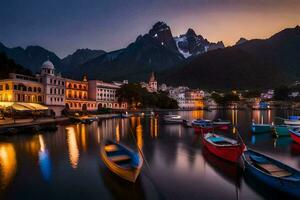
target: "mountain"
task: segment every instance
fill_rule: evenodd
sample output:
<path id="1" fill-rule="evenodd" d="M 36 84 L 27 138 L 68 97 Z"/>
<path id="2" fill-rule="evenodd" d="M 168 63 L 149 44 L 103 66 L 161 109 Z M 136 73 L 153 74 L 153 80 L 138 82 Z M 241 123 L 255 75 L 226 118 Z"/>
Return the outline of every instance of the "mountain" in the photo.
<path id="1" fill-rule="evenodd" d="M 300 61 L 299 57 L 300 47 L 300 27 L 286 29 L 265 40 L 250 40 L 241 44 L 223 49 L 214 50 L 198 56 L 191 60 L 171 70 L 166 71 L 160 75 L 160 79 L 169 84 L 186 85 L 203 88 L 227 89 L 234 88 L 252 88 L 256 87 L 261 88 L 273 87 L 292 82 L 300 78 Z"/>
<path id="2" fill-rule="evenodd" d="M 69 55 L 62 59 L 62 61 L 63 65 L 68 66 L 70 66 L 76 67 L 86 62 L 106 53 L 104 50 L 97 50 L 83 49 L 79 49 L 74 52 L 74 53 Z M 73 67 L 69 67 L 71 68 Z"/>
<path id="3" fill-rule="evenodd" d="M 185 34 L 179 36 L 174 38 L 177 47 L 181 54 L 186 58 L 197 55 L 202 54 L 211 50 L 213 50 L 221 48 L 225 48 L 225 47 L 222 41 L 216 43 L 210 42 L 206 39 L 204 39 L 202 35 L 197 35 L 194 30 L 190 28 Z"/>
<path id="4" fill-rule="evenodd" d="M 1 68 L 0 73 L 0 78 L 3 79 L 8 78 L 9 73 L 19 73 L 27 75 L 32 75 L 30 70 L 26 69 L 20 65 L 16 64 L 14 61 L 14 60 L 8 58 L 5 53 L 0 53 L 0 64 Z"/>
<path id="5" fill-rule="evenodd" d="M 59 71 L 63 71 L 64 69 L 63 65 L 60 58 L 54 53 L 43 48 L 44 47 L 36 46 L 29 46 L 24 49 L 25 48 L 19 47 L 9 48 L 4 45 L 4 44 L 0 43 L 0 52 L 2 52 L 6 54 L 9 58 L 13 59 L 16 63 L 21 65 L 35 73 L 40 71 L 40 66 L 41 68 L 42 63 L 48 59 L 52 60 L 51 61 L 55 66 L 58 72 Z"/>
<path id="6" fill-rule="evenodd" d="M 154 71 L 158 72 L 176 65 L 184 60 L 184 58 L 179 52 L 177 48 L 170 29 L 169 26 L 162 22 L 157 22 L 146 35 L 136 37 L 136 41 L 129 44 L 126 48 L 111 52 L 106 53 L 81 65 L 78 71 L 80 72 L 89 74 L 89 78 L 95 79 L 112 80 L 117 80 L 128 79 L 132 81 L 137 81 L 146 80 L 150 72 Z M 79 78 L 82 74 L 78 74 Z"/>
<path id="7" fill-rule="evenodd" d="M 176 52 L 178 52 L 178 50 L 171 31 L 170 27 L 164 22 L 158 21 L 160 22 L 155 23 L 151 29 L 149 31 L 149 35 L 157 40 L 164 46 L 167 48 Z"/>
<path id="8" fill-rule="evenodd" d="M 239 45 L 244 43 L 248 41 L 248 40 L 242 37 L 243 38 L 241 38 L 237 41 L 235 45 Z"/>

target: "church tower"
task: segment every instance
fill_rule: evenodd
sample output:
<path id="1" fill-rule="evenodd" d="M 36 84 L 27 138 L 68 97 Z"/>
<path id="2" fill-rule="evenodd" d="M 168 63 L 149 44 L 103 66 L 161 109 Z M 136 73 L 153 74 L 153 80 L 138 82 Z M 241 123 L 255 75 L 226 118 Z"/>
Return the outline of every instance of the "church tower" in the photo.
<path id="1" fill-rule="evenodd" d="M 155 78 L 154 72 L 152 72 L 150 77 L 148 85 L 149 85 L 149 89 L 153 92 L 157 92 L 157 82 Z"/>

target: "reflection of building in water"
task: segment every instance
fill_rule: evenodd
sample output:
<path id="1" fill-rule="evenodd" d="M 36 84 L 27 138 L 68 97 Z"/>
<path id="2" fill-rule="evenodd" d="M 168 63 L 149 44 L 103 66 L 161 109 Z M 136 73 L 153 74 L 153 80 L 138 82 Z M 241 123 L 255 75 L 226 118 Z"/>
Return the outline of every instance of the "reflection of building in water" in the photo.
<path id="1" fill-rule="evenodd" d="M 76 134 L 74 128 L 75 127 L 67 127 L 67 141 L 69 153 L 69 160 L 72 168 L 76 169 L 78 165 L 79 159 L 79 151 L 76 138 Z"/>
<path id="2" fill-rule="evenodd" d="M 39 163 L 41 171 L 43 178 L 47 181 L 49 181 L 51 177 L 51 162 L 48 151 L 46 148 L 42 135 L 39 135 L 40 150 L 39 153 Z"/>
<path id="3" fill-rule="evenodd" d="M 138 146 L 141 151 L 143 147 L 143 128 L 140 121 L 140 118 L 137 118 L 137 125 L 136 130 L 137 146 Z"/>
<path id="4" fill-rule="evenodd" d="M 0 143 L 0 187 L 1 190 L 8 186 L 8 185 L 12 180 L 14 177 L 16 173 L 17 165 L 16 155 L 15 150 L 13 145 L 8 143 Z"/>
<path id="5" fill-rule="evenodd" d="M 271 123 L 273 122 L 271 110 L 253 110 L 252 113 L 252 117 L 254 122 L 257 123 Z"/>
<path id="6" fill-rule="evenodd" d="M 155 117 L 154 117 L 150 119 L 150 129 L 151 137 L 153 138 L 157 138 L 158 136 L 158 119 Z"/>
<path id="7" fill-rule="evenodd" d="M 85 124 L 81 124 L 81 129 L 80 133 L 81 137 L 81 142 L 82 148 L 85 152 L 87 147 L 86 140 L 86 128 Z"/>
<path id="8" fill-rule="evenodd" d="M 117 124 L 115 130 L 115 138 L 117 142 L 120 142 L 120 128 L 119 124 Z"/>
<path id="9" fill-rule="evenodd" d="M 204 112 L 202 111 L 204 110 L 193 110 L 191 114 L 192 114 L 192 118 L 195 119 L 203 119 Z"/>

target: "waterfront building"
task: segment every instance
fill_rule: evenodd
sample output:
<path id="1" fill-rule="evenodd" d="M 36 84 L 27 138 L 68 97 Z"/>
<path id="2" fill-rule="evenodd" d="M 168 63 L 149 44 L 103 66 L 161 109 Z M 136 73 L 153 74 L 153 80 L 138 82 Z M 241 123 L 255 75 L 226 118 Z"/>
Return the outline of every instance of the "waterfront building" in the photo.
<path id="1" fill-rule="evenodd" d="M 64 109 L 65 105 L 65 78 L 62 77 L 61 74 L 55 72 L 55 68 L 53 64 L 50 60 L 46 60 L 42 65 L 40 74 L 36 75 L 37 79 L 43 84 L 44 88 L 44 104 L 54 111 L 56 116 L 60 116 L 61 115 L 61 111 Z"/>
<path id="2" fill-rule="evenodd" d="M 152 92 L 150 93 L 157 92 L 158 90 L 158 84 L 154 74 L 154 72 L 152 72 L 149 79 L 148 83 L 144 82 L 140 82 L 141 87 L 146 88 L 148 92 Z"/>
<path id="3" fill-rule="evenodd" d="M 43 85 L 40 83 L 36 77 L 23 75 L 20 74 L 10 73 L 8 79 L 6 79 L 0 80 L 0 101 L 3 102 L 17 102 L 38 103 L 43 103 L 44 97 L 43 95 L 44 89 Z"/>
<path id="4" fill-rule="evenodd" d="M 127 109 L 127 103 L 122 103 L 120 105 L 116 96 L 116 91 L 121 87 L 119 84 L 111 83 L 107 83 L 102 81 L 96 80 L 89 80 L 88 83 L 88 91 L 89 99 L 96 101 L 98 110 L 99 109 L 103 108 L 120 109 Z"/>
<path id="5" fill-rule="evenodd" d="M 66 108 L 72 110 L 89 110 L 89 111 L 93 110 L 97 110 L 96 101 L 94 100 L 89 100 L 88 92 L 89 84 L 86 76 L 84 76 L 82 81 L 74 80 L 70 79 L 66 79 Z"/>

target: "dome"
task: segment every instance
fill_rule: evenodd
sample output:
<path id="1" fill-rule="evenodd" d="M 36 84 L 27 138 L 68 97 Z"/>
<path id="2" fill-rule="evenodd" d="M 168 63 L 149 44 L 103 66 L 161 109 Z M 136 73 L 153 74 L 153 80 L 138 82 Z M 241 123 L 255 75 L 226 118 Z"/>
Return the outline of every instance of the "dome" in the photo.
<path id="1" fill-rule="evenodd" d="M 52 62 L 49 60 L 46 61 L 42 64 L 42 68 L 45 68 L 54 70 L 54 66 Z"/>

